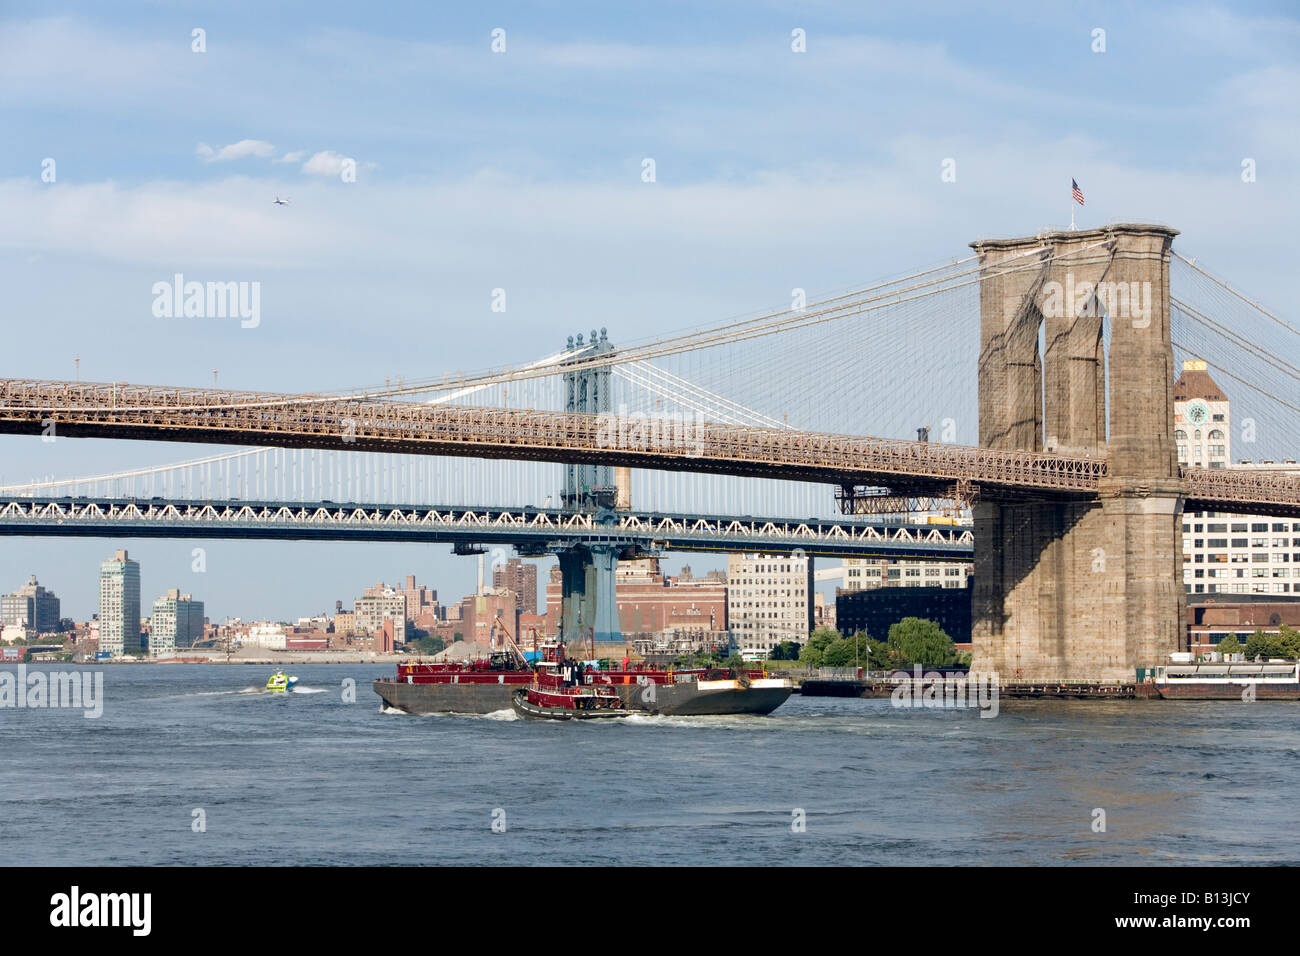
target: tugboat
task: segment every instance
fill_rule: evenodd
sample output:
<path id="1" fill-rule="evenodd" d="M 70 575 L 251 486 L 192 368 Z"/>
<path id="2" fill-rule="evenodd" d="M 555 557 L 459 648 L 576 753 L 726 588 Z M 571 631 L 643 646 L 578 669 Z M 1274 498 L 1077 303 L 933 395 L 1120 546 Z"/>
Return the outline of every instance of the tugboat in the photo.
<path id="1" fill-rule="evenodd" d="M 298 680 L 296 676 L 286 676 L 282 671 L 278 671 L 267 680 L 266 689 L 268 692 L 279 693 L 287 693 L 295 687 Z"/>
<path id="2" fill-rule="evenodd" d="M 511 706 L 521 718 L 558 720 L 591 719 L 628 716 L 629 712 L 618 694 L 608 685 L 585 685 L 581 683 L 581 671 L 577 661 L 566 659 L 563 644 L 558 642 L 545 644 L 543 659 L 537 662 L 533 686 L 514 690 L 511 696 Z"/>

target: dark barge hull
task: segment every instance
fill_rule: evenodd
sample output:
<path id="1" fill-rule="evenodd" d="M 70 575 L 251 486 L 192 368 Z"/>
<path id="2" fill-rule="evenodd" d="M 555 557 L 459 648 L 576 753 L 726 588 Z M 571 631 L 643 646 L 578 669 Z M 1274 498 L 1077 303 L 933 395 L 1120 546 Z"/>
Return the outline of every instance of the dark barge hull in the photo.
<path id="1" fill-rule="evenodd" d="M 1242 684 L 1234 685 L 1210 684 L 1180 681 L 1177 685 L 1155 683 L 1155 691 L 1162 699 L 1185 700 L 1219 700 L 1242 701 L 1247 685 Z M 1270 686 L 1262 683 L 1254 685 L 1254 695 L 1256 700 L 1300 700 L 1300 684 L 1289 683 L 1278 686 Z"/>
<path id="2" fill-rule="evenodd" d="M 744 714 L 767 715 L 785 702 L 793 692 L 793 687 L 701 690 L 691 683 L 655 685 L 613 685 L 628 708 L 646 713 L 670 716 L 711 716 Z"/>
<path id="3" fill-rule="evenodd" d="M 626 707 L 634 712 L 672 716 L 699 716 L 744 714 L 767 715 L 784 703 L 793 691 L 790 687 L 700 691 L 693 683 L 653 685 L 653 694 L 649 689 L 651 685 L 627 684 L 611 685 L 623 700 Z M 458 713 L 463 714 L 487 714 L 512 709 L 511 699 L 513 691 L 529 684 L 490 683 L 486 684 L 414 684 L 377 679 L 372 686 L 386 706 L 412 714 Z"/>

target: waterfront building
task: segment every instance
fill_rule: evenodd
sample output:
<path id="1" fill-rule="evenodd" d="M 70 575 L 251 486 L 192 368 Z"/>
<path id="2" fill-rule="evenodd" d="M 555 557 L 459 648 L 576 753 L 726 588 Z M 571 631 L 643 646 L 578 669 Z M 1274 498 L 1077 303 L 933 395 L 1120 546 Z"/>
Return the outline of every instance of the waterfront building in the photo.
<path id="1" fill-rule="evenodd" d="M 520 597 L 509 588 L 485 587 L 483 593 L 469 595 L 446 609 L 446 619 L 427 629 L 432 636 L 441 638 L 448 645 L 459 640 L 496 649 L 507 647 L 506 630 L 516 641 L 520 640 Z M 525 643 L 532 638 L 524 638 Z"/>
<path id="2" fill-rule="evenodd" d="M 114 656 L 139 653 L 141 649 L 140 565 L 137 561 L 130 559 L 126 550 L 117 550 L 113 558 L 101 563 L 99 579 L 99 651 Z"/>
<path id="3" fill-rule="evenodd" d="M 417 584 L 415 575 L 407 575 L 404 587 L 389 588 L 382 583 L 365 591 L 366 596 L 384 596 L 389 592 L 403 598 L 406 604 L 405 619 L 409 622 L 441 616 L 441 611 L 436 590 Z"/>
<path id="4" fill-rule="evenodd" d="M 1263 595 L 1242 594 L 1235 596 L 1194 596 L 1188 598 L 1188 651 L 1200 655 L 1215 651 L 1220 641 L 1232 634 L 1244 646 L 1257 630 L 1270 635 L 1277 635 L 1283 626 L 1300 631 L 1300 601 Z"/>
<path id="5" fill-rule="evenodd" d="M 37 633 L 51 633 L 60 630 L 60 602 L 59 598 L 39 584 L 34 574 L 26 584 L 13 593 L 0 597 L 0 626 L 16 625 L 31 629 Z"/>
<path id="6" fill-rule="evenodd" d="M 204 637 L 204 602 L 193 600 L 190 594 L 183 594 L 177 589 L 169 589 L 167 594 L 154 602 L 150 625 L 149 654 L 154 658 L 170 656 L 177 648 L 189 648 Z"/>
<path id="7" fill-rule="evenodd" d="M 10 644 L 19 641 L 25 642 L 30 640 L 36 636 L 35 631 L 28 628 L 23 624 L 7 624 L 0 627 L 0 642 Z"/>
<path id="8" fill-rule="evenodd" d="M 284 650 L 287 646 L 287 637 L 284 627 L 280 624 L 268 622 L 258 622 L 249 626 L 247 633 L 242 642 L 247 645 L 274 650 Z"/>
<path id="9" fill-rule="evenodd" d="M 537 601 L 538 589 L 537 564 L 530 562 L 525 562 L 518 558 L 510 558 L 506 563 L 493 566 L 493 587 L 512 590 L 519 595 L 521 614 L 537 615 L 538 611 Z"/>
<path id="10" fill-rule="evenodd" d="M 365 594 L 354 602 L 355 627 L 357 631 L 373 635 L 383 631 L 385 621 L 392 621 L 394 625 L 394 640 L 403 644 L 406 640 L 408 598 L 393 588 L 385 586 L 382 582 L 371 588 L 367 588 Z"/>
<path id="11" fill-rule="evenodd" d="M 1185 512 L 1183 516 L 1183 580 L 1187 594 L 1247 594 L 1300 595 L 1300 521 L 1267 516 L 1209 512 Z M 1230 400 L 1209 373 L 1206 361 L 1185 360 L 1182 373 L 1174 386 L 1174 432 L 1180 464 L 1214 468 L 1276 471 L 1300 474 L 1300 467 L 1295 460 L 1232 463 L 1232 421 Z M 1254 440 L 1251 428 L 1242 430 L 1247 441 Z"/>
<path id="12" fill-rule="evenodd" d="M 689 565 L 683 566 L 679 574 L 671 576 L 664 573 L 657 557 L 618 562 L 615 573 L 616 604 L 620 630 L 625 640 L 637 646 L 669 644 L 675 647 L 694 647 L 724 643 L 727 629 L 727 578 L 723 572 L 711 572 L 703 577 L 695 577 Z M 560 629 L 562 586 L 559 565 L 552 568 L 546 591 L 546 632 L 557 635 Z"/>
<path id="13" fill-rule="evenodd" d="M 846 558 L 843 562 L 843 590 L 852 591 L 891 587 L 965 588 L 974 568 L 973 561 L 961 562 L 891 558 Z M 935 513 L 919 515 L 912 519 L 920 523 L 967 526 L 974 524 L 969 514 L 955 518 Z"/>
<path id="14" fill-rule="evenodd" d="M 734 644 L 742 656 L 765 656 L 777 645 L 786 641 L 805 643 L 813 626 L 813 599 L 814 586 L 812 561 L 805 556 L 752 554 L 729 555 L 727 578 L 727 624 Z"/>
<path id="15" fill-rule="evenodd" d="M 970 592 L 968 587 L 957 588 L 940 585 L 927 587 L 884 587 L 851 591 L 843 589 L 838 590 L 836 600 L 836 616 L 840 633 L 847 636 L 862 632 L 876 640 L 887 640 L 890 626 L 906 617 L 934 620 L 961 650 L 970 650 L 972 623 Z"/>

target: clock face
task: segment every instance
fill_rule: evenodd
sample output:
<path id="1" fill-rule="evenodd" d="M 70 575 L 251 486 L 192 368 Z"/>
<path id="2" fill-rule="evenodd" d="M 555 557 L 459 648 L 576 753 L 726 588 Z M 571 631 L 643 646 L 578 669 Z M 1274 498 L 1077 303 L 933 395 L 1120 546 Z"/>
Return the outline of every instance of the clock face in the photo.
<path id="1" fill-rule="evenodd" d="M 1209 416 L 1208 406 L 1204 402 L 1196 401 L 1189 404 L 1186 413 L 1188 421 L 1193 425 L 1198 426 L 1204 424 Z"/>

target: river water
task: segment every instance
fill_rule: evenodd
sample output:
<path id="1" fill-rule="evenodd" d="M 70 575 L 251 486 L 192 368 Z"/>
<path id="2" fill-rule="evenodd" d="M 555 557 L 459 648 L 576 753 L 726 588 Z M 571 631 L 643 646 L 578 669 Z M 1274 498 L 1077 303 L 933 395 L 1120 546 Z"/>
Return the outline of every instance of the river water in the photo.
<path id="1" fill-rule="evenodd" d="M 271 667 L 239 665 L 119 665 L 96 668 L 49 664 L 29 669 L 103 673 L 103 713 L 95 720 L 69 709 L 0 709 L 0 864 L 779 864 L 1139 864 L 1300 863 L 1300 831 L 1294 824 L 1300 769 L 1299 704 L 1280 702 L 1002 702 L 997 718 L 980 718 L 975 710 L 898 709 L 889 701 L 793 697 L 769 717 L 678 718 L 634 716 L 625 720 L 559 723 L 518 721 L 512 715 L 415 717 L 382 711 L 369 683 L 393 665 L 302 665 L 295 694 L 263 693 Z M 345 699 L 348 678 L 355 681 L 355 703 Z"/>

